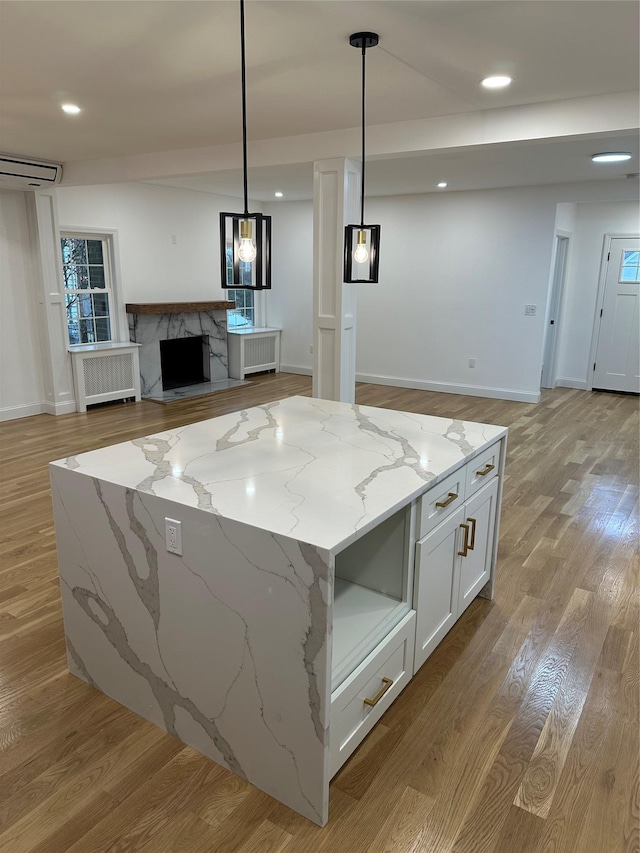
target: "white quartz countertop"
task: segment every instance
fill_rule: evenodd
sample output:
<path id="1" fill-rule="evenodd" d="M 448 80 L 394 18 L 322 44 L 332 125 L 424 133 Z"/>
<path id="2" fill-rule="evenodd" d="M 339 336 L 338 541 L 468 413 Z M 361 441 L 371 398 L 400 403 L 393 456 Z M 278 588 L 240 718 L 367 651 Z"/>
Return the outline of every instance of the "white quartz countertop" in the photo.
<path id="1" fill-rule="evenodd" d="M 302 397 L 293 397 L 71 457 L 51 463 L 97 479 L 161 497 L 302 541 L 336 553 L 427 489 L 461 463 L 470 459 L 508 431 L 503 427 Z"/>

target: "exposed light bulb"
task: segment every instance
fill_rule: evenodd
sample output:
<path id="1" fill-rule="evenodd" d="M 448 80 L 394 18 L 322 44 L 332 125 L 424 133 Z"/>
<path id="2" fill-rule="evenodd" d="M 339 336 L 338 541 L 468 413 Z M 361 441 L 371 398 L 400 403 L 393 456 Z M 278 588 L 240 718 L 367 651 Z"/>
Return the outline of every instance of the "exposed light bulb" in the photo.
<path id="1" fill-rule="evenodd" d="M 357 246 L 354 252 L 353 257 L 355 262 L 361 264 L 366 262 L 370 256 L 366 246 L 366 232 L 362 229 L 358 231 Z"/>
<path id="2" fill-rule="evenodd" d="M 356 263 L 364 263 L 368 260 L 369 254 L 367 250 L 365 245 L 358 245 L 354 253 L 354 259 Z"/>
<path id="3" fill-rule="evenodd" d="M 252 231 L 251 222 L 247 220 L 241 221 L 241 238 L 238 252 L 238 256 L 241 261 L 247 263 L 253 262 L 257 255 L 257 250 L 252 240 Z"/>
<path id="4" fill-rule="evenodd" d="M 243 238 L 240 242 L 238 253 L 239 259 L 243 262 L 251 262 L 255 260 L 257 253 L 256 247 L 252 242 L 250 238 Z"/>

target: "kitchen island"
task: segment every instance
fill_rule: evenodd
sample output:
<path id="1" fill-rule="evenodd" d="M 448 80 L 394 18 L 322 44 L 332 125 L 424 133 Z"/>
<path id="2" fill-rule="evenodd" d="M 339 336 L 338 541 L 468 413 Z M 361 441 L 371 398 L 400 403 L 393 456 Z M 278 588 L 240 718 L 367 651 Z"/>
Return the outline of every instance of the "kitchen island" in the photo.
<path id="1" fill-rule="evenodd" d="M 506 428 L 301 397 L 294 397 L 50 463 L 50 468 L 69 670 L 77 676 L 320 825 L 328 820 L 328 788 L 332 777 L 477 594 L 492 597 Z"/>

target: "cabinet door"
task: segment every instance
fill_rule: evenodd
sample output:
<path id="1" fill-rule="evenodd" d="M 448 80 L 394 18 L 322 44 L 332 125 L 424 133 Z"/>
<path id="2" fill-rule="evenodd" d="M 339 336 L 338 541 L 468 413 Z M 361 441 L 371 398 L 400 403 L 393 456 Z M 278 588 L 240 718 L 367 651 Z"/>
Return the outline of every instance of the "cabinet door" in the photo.
<path id="1" fill-rule="evenodd" d="M 458 616 L 462 613 L 490 579 L 495 535 L 496 507 L 498 487 L 498 478 L 495 478 L 467 501 L 464 507 L 465 522 L 469 527 L 467 554 L 460 558 L 460 578 L 458 604 Z"/>
<path id="2" fill-rule="evenodd" d="M 459 580 L 458 561 L 462 559 L 458 555 L 464 541 L 464 531 L 459 527 L 464 517 L 464 508 L 461 507 L 416 544 L 416 581 L 414 607 L 417 613 L 414 674 L 453 625 L 457 617 L 458 587 Z"/>

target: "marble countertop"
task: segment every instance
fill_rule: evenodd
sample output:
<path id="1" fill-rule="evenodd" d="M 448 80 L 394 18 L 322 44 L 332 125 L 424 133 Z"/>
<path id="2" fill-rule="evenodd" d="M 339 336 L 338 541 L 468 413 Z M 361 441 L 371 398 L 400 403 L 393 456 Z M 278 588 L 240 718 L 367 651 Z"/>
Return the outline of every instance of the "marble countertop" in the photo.
<path id="1" fill-rule="evenodd" d="M 508 431 L 503 427 L 303 397 L 293 397 L 63 459 L 51 463 L 100 480 L 155 495 L 298 540 L 337 553 L 450 472 L 462 462 L 470 459 Z"/>

